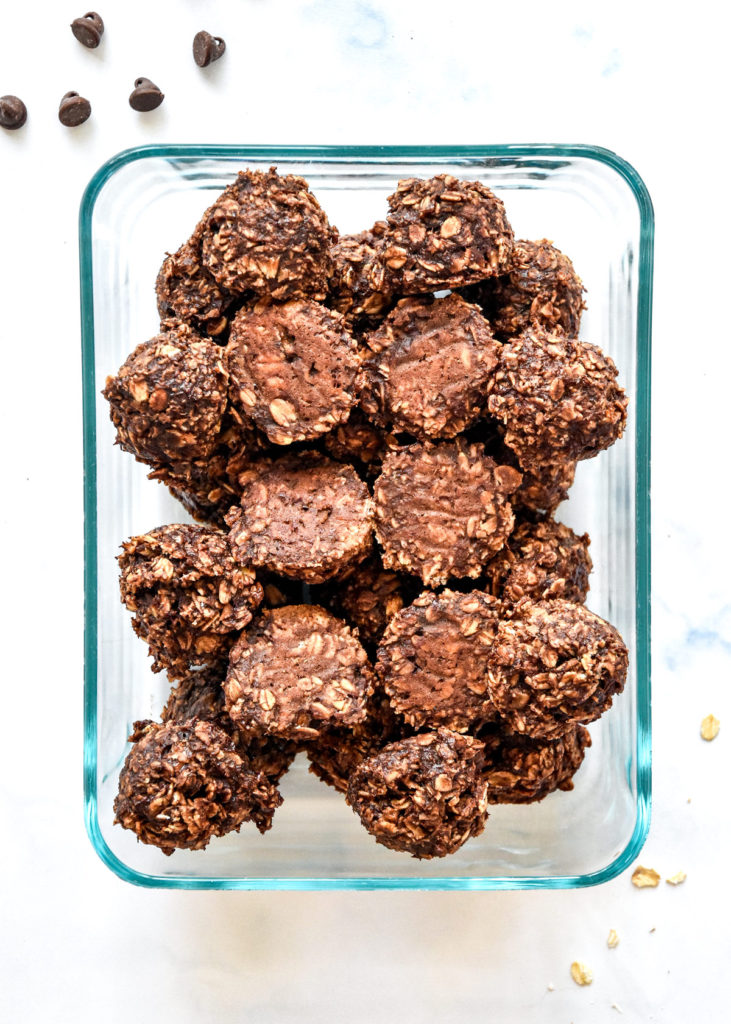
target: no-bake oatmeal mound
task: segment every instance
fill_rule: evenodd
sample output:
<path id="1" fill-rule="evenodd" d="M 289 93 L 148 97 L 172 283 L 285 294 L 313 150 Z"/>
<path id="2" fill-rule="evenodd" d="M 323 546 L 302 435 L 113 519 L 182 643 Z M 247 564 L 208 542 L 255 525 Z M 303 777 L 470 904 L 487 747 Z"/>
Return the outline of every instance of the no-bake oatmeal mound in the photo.
<path id="1" fill-rule="evenodd" d="M 264 833 L 282 799 L 277 787 L 297 755 L 308 758 L 311 774 L 348 802 L 374 841 L 390 850 L 424 858 L 450 856 L 485 829 L 489 809 L 565 798 L 592 742 L 586 727 L 606 712 L 625 685 L 630 655 L 616 628 L 585 607 L 592 570 L 588 536 L 555 518 L 573 485 L 577 464 L 602 452 L 623 435 L 628 404 L 612 359 L 580 334 L 586 290 L 570 258 L 547 239 L 516 241 L 502 199 L 484 183 L 447 174 L 402 180 L 366 230 L 339 233 L 304 178 L 271 170 L 244 169 L 173 242 L 154 283 L 161 327 L 131 353 L 104 387 L 118 446 L 141 461 L 200 525 L 173 523 L 127 539 L 119 559 L 121 596 L 158 672 L 165 669 L 172 686 L 158 721 L 136 722 L 115 802 L 116 822 L 164 852 L 199 849 L 250 821 Z"/>

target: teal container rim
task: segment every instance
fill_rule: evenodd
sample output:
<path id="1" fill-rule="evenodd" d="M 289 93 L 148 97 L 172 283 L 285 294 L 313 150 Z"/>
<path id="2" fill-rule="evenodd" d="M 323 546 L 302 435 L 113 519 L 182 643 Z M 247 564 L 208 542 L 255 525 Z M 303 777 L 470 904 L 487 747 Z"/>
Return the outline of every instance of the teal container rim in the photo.
<path id="1" fill-rule="evenodd" d="M 607 882 L 624 871 L 637 857 L 648 834 L 651 805 L 651 711 L 650 590 L 651 568 L 650 521 L 650 446 L 651 346 L 654 232 L 654 212 L 647 186 L 633 166 L 614 152 L 589 144 L 528 144 L 439 146 L 254 146 L 179 144 L 148 145 L 126 149 L 106 161 L 93 176 L 83 194 L 79 217 L 79 242 L 81 315 L 84 489 L 84 794 L 86 830 L 98 857 L 122 880 L 147 888 L 217 890 L 407 890 L 460 891 L 582 888 Z M 294 159 L 343 162 L 444 161 L 500 160 L 519 157 L 578 157 L 593 160 L 611 168 L 628 184 L 639 209 L 640 223 L 637 324 L 635 436 L 636 458 L 635 485 L 636 556 L 635 587 L 636 606 L 637 746 L 636 752 L 637 814 L 633 833 L 624 849 L 606 867 L 591 873 L 561 876 L 457 877 L 244 878 L 166 877 L 136 872 L 114 855 L 100 832 L 96 798 L 97 754 L 97 541 L 95 340 L 93 302 L 92 221 L 95 203 L 106 182 L 128 164 L 148 158 L 235 158 L 241 161 Z"/>

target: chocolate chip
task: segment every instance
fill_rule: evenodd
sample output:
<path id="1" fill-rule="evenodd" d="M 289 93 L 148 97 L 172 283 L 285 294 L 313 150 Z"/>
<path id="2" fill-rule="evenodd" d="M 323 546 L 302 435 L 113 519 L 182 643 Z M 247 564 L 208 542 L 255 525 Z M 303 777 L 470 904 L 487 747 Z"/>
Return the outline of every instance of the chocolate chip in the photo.
<path id="1" fill-rule="evenodd" d="M 82 17 L 74 19 L 70 26 L 73 34 L 78 41 L 84 46 L 88 48 L 95 48 L 99 46 L 104 30 L 104 24 L 102 18 L 95 12 L 88 12 Z"/>
<path id="2" fill-rule="evenodd" d="M 195 36 L 193 42 L 193 55 L 195 63 L 200 67 L 205 67 L 217 60 L 222 56 L 225 51 L 226 45 L 224 40 L 219 37 L 214 37 L 209 33 L 205 31 L 200 31 Z"/>
<path id="3" fill-rule="evenodd" d="M 147 78 L 138 78 L 135 82 L 135 87 L 129 98 L 130 106 L 135 110 L 141 112 L 148 112 L 153 110 L 160 106 L 164 99 L 164 95 L 156 85 Z"/>
<path id="4" fill-rule="evenodd" d="M 27 109 L 24 103 L 16 96 L 10 95 L 0 96 L 0 126 L 8 130 L 16 130 L 22 127 L 25 123 L 27 119 Z"/>
<path id="5" fill-rule="evenodd" d="M 59 108 L 58 116 L 61 123 L 68 127 L 76 127 L 87 121 L 91 114 L 91 106 L 88 100 L 82 97 L 76 92 L 71 91 L 65 94 L 62 99 Z"/>

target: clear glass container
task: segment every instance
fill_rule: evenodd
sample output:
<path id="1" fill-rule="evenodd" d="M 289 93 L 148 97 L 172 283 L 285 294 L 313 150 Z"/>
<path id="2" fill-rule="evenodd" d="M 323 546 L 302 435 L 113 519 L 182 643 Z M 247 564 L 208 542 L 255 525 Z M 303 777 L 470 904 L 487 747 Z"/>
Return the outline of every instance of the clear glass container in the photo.
<path id="1" fill-rule="evenodd" d="M 101 859 L 122 878 L 141 885 L 172 888 L 289 889 L 388 888 L 451 889 L 561 888 L 591 885 L 614 877 L 634 860 L 648 831 L 650 805 L 649 413 L 653 214 L 648 191 L 632 167 L 609 151 L 588 146 L 524 145 L 429 148 L 171 146 L 148 146 L 120 153 L 99 170 L 86 189 L 80 212 L 85 487 L 85 727 L 84 764 L 86 819 L 89 836 Z M 631 401 L 625 437 L 601 456 L 580 464 L 570 498 L 559 510 L 558 518 L 591 536 L 594 565 L 588 606 L 618 626 L 630 650 L 630 672 L 625 692 L 591 731 L 593 742 L 571 793 L 555 793 L 537 805 L 493 807 L 484 834 L 443 860 L 419 861 L 376 845 L 341 796 L 309 774 L 302 754 L 282 781 L 283 804 L 264 838 L 250 824 L 198 852 L 179 851 L 169 858 L 113 824 L 112 806 L 133 720 L 158 716 L 168 689 L 164 676 L 152 674 L 145 646 L 134 634 L 118 595 L 116 554 L 126 537 L 188 517 L 163 486 L 146 479 L 146 469 L 113 445 L 114 434 L 101 392 L 106 376 L 116 371 L 133 347 L 157 331 L 154 280 L 165 251 L 172 251 L 188 236 L 203 210 L 240 168 L 269 168 L 305 175 L 331 219 L 344 232 L 359 231 L 386 214 L 386 199 L 400 178 L 446 172 L 485 183 L 503 198 L 517 237 L 549 238 L 571 257 L 586 286 L 588 306 L 580 334 L 612 355 Z"/>

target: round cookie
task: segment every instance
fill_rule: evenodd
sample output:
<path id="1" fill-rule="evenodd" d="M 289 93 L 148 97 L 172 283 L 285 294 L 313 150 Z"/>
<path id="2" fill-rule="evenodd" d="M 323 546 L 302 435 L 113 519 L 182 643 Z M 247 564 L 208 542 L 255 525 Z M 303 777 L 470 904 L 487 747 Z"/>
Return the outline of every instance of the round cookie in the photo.
<path id="1" fill-rule="evenodd" d="M 427 586 L 440 586 L 451 577 L 478 577 L 486 561 L 499 551 L 513 527 L 514 517 L 507 497 L 519 484 L 521 476 L 513 467 L 497 465 L 479 445 L 466 445 L 460 442 L 442 442 L 438 444 L 416 444 L 388 455 L 374 487 L 376 536 L 383 549 L 383 563 L 386 568 L 404 570 L 419 576 Z"/>
<path id="2" fill-rule="evenodd" d="M 273 167 L 268 172 L 256 171 L 240 172 L 235 182 L 228 186 L 204 216 L 201 248 L 203 263 L 221 287 L 235 294 L 251 291 L 281 302 L 304 297 L 325 299 L 330 268 L 330 248 L 334 235 L 326 216 L 303 178 L 292 175 L 279 176 Z"/>
<path id="3" fill-rule="evenodd" d="M 508 274 L 478 283 L 465 290 L 465 297 L 481 306 L 497 336 L 502 340 L 517 336 L 533 324 L 551 331 L 562 331 L 573 338 L 578 335 L 582 312 L 585 307 L 583 299 L 584 287 L 570 259 L 547 240 L 537 241 L 515 240 Z"/>
<path id="4" fill-rule="evenodd" d="M 297 744 L 275 738 L 244 731 L 235 726 L 226 709 L 223 685 L 226 674 L 225 668 L 195 670 L 182 679 L 171 691 L 161 716 L 162 723 L 171 722 L 184 723 L 196 718 L 211 721 L 233 738 L 236 751 L 253 771 L 263 772 L 270 781 L 277 783 L 288 769 L 297 753 Z"/>
<path id="5" fill-rule="evenodd" d="M 147 534 L 134 537 L 123 544 L 123 552 L 119 557 L 121 599 L 133 614 L 132 625 L 138 636 L 147 642 L 153 660 L 153 671 L 167 669 L 171 677 L 180 678 L 194 665 L 212 665 L 225 661 L 236 633 L 251 621 L 253 611 L 262 601 L 262 587 L 257 583 L 253 570 L 237 565 L 231 555 L 226 535 L 220 531 L 201 526 L 177 525 L 162 526 Z"/>
<path id="6" fill-rule="evenodd" d="M 134 743 L 120 774 L 118 794 L 114 800 L 115 823 L 135 832 L 141 842 L 158 847 L 168 856 L 178 849 L 204 849 L 212 837 L 239 830 L 243 823 L 252 820 L 262 834 L 269 829 L 274 812 L 282 800 L 274 785 L 260 772 L 252 771 L 235 750 L 231 737 L 210 720 L 192 719 L 184 723 L 172 722 L 161 725 L 151 722 L 136 722 L 136 730 L 130 738 Z"/>
<path id="7" fill-rule="evenodd" d="M 457 732 L 463 732 L 495 718 L 495 709 L 487 692 L 487 655 L 497 633 L 500 605 L 496 599 L 479 591 L 460 593 L 445 589 L 439 593 L 425 592 L 390 620 L 378 649 L 376 664 L 376 673 L 396 712 L 402 715 L 407 724 L 415 728 L 443 726 Z"/>
<path id="8" fill-rule="evenodd" d="M 521 484 L 511 497 L 511 502 L 516 511 L 521 510 L 532 512 L 540 512 L 553 513 L 560 504 L 569 497 L 568 493 L 574 481 L 576 466 L 576 461 L 556 461 L 542 465 L 536 465 L 524 471 Z"/>
<path id="9" fill-rule="evenodd" d="M 157 463 L 147 477 L 166 485 L 171 493 L 197 521 L 225 527 L 224 514 L 238 502 L 240 494 L 238 475 L 271 446 L 265 436 L 252 425 L 233 415 L 229 407 L 223 418 L 214 450 L 206 457 Z"/>
<path id="10" fill-rule="evenodd" d="M 485 777 L 488 783 L 488 802 L 492 804 L 523 804 L 543 800 L 548 794 L 557 790 L 570 791 L 573 787 L 573 777 L 583 762 L 585 750 L 592 742 L 587 730 L 581 725 L 569 726 L 556 740 L 544 740 L 507 734 L 498 734 L 486 740 L 487 767 Z"/>
<path id="11" fill-rule="evenodd" d="M 518 605 L 513 616 L 501 622 L 490 655 L 487 690 L 498 712 L 512 732 L 539 738 L 554 739 L 559 737 L 570 724 L 592 722 L 610 707 L 614 696 L 623 690 L 628 668 L 628 651 L 616 629 L 580 604 L 561 599 L 540 603 L 524 602 Z"/>
<path id="12" fill-rule="evenodd" d="M 227 710 L 236 725 L 290 740 L 308 740 L 318 737 L 323 730 L 335 727 L 351 727 L 366 718 L 365 702 L 373 688 L 373 676 L 366 653 L 351 629 L 324 609 L 314 605 L 295 605 L 264 611 L 232 649 L 224 688 Z"/>
<path id="13" fill-rule="evenodd" d="M 389 621 L 413 596 L 414 585 L 412 581 L 384 568 L 378 553 L 374 552 L 369 558 L 354 566 L 332 583 L 322 587 L 321 602 L 358 630 L 361 639 L 367 643 L 378 643 Z"/>
<path id="14" fill-rule="evenodd" d="M 489 325 L 478 309 L 454 293 L 442 298 L 409 298 L 401 300 L 377 330 L 367 335 L 369 355 L 362 367 L 360 404 L 366 414 L 378 424 L 425 439 L 457 436 L 486 411 L 488 382 L 498 362 L 499 345 L 494 339 Z"/>
<path id="15" fill-rule="evenodd" d="M 117 431 L 116 443 L 143 462 L 152 462 L 204 458 L 211 454 L 216 444 L 227 402 L 228 375 L 222 360 L 222 350 L 215 343 L 198 335 L 190 327 L 170 321 L 163 332 L 138 346 L 129 356 L 116 375 L 108 377 L 102 393 L 110 405 L 110 415 Z"/>
<path id="16" fill-rule="evenodd" d="M 588 551 L 590 540 L 588 534 L 578 535 L 567 526 L 547 516 L 521 522 L 514 530 L 501 551 L 485 566 L 484 575 L 489 582 L 490 593 L 512 605 L 525 598 L 537 601 L 559 598 L 583 603 L 589 590 L 589 575 L 592 569 L 592 561 Z"/>
<path id="17" fill-rule="evenodd" d="M 489 188 L 480 182 L 461 180 L 445 173 L 426 180 L 413 178 L 400 181 L 396 192 L 388 199 L 390 211 L 383 255 L 388 274 L 396 291 L 405 295 L 431 292 L 446 288 L 455 288 L 504 273 L 509 267 L 514 241 L 512 230 L 507 220 L 503 203 Z"/>
<path id="18" fill-rule="evenodd" d="M 379 220 L 371 230 L 352 235 L 342 235 L 336 240 L 331 249 L 332 266 L 329 287 L 329 303 L 350 320 L 383 315 L 391 303 L 393 298 L 382 257 L 386 223 Z"/>
<path id="19" fill-rule="evenodd" d="M 359 407 L 355 406 L 346 422 L 337 426 L 324 437 L 324 446 L 328 454 L 339 461 L 360 463 L 367 477 L 379 473 L 384 458 L 389 451 L 396 450 L 399 446 L 398 440 L 395 436 L 372 423 L 364 414 Z"/>
<path id="20" fill-rule="evenodd" d="M 441 857 L 456 852 L 469 838 L 483 832 L 487 817 L 487 783 L 483 777 L 484 745 L 474 738 L 441 728 L 434 732 L 428 732 L 391 743 L 359 764 L 350 775 L 346 799 L 365 827 L 378 843 L 393 850 L 407 852 L 419 859 Z"/>
<path id="21" fill-rule="evenodd" d="M 390 742 L 402 738 L 405 733 L 404 724 L 394 713 L 387 699 L 380 691 L 376 691 L 366 702 L 366 719 L 349 729 L 335 729 L 323 732 L 318 739 L 306 745 L 310 772 L 324 782 L 343 794 L 347 792 L 349 778 L 356 766 Z"/>
<path id="22" fill-rule="evenodd" d="M 234 558 L 242 564 L 264 568 L 281 575 L 315 583 L 324 582 L 351 564 L 365 557 L 371 546 L 373 515 L 372 500 L 365 485 L 351 467 L 333 461 L 315 453 L 289 454 L 275 461 L 264 460 L 253 465 L 238 476 L 241 489 L 240 507 L 231 508 L 225 517 L 230 529 L 229 540 Z"/>
<path id="23" fill-rule="evenodd" d="M 347 419 L 355 400 L 355 382 L 360 363 L 356 342 L 345 329 L 342 315 L 312 301 L 298 300 L 279 305 L 260 305 L 239 311 L 233 321 L 226 354 L 232 404 L 261 429 L 273 443 L 280 445 L 319 437 Z"/>
<path id="24" fill-rule="evenodd" d="M 212 336 L 218 336 L 224 331 L 228 323 L 226 312 L 232 301 L 232 296 L 219 286 L 211 274 L 202 264 L 201 248 L 204 226 L 203 220 L 196 228 L 192 236 L 173 254 L 167 254 L 158 274 L 156 282 L 157 305 L 161 319 L 175 317 L 201 331 Z"/>
<path id="25" fill-rule="evenodd" d="M 504 441 L 516 454 L 522 467 L 528 468 L 591 458 L 614 443 L 623 434 L 627 413 L 627 397 L 616 382 L 617 370 L 613 361 L 595 346 L 558 334 L 550 334 L 540 328 L 530 328 L 517 338 L 503 345 L 498 368 L 491 381 L 488 410 L 504 424 Z"/>

